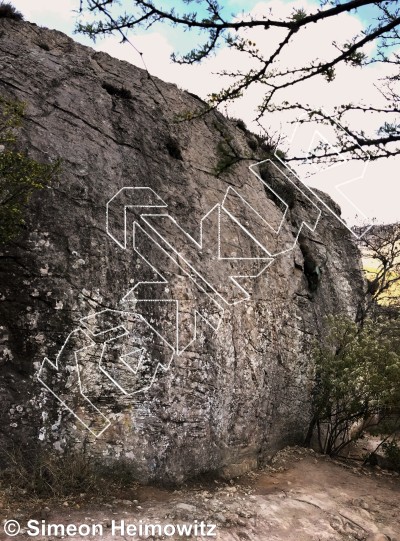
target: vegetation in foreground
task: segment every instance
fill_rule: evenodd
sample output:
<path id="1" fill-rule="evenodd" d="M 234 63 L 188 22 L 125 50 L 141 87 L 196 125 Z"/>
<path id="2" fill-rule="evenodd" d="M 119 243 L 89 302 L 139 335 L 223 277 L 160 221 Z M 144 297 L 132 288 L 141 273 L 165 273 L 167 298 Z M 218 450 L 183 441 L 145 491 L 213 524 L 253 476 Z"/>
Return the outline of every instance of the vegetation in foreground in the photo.
<path id="1" fill-rule="evenodd" d="M 372 460 L 378 450 L 386 456 L 391 467 L 400 471 L 400 237 L 400 222 L 390 225 L 373 227 L 362 239 L 360 245 L 363 255 L 367 287 L 365 299 L 359 311 L 356 321 L 344 313 L 327 319 L 323 341 L 315 346 L 314 357 L 316 371 L 313 408 L 314 412 L 307 442 L 316 437 L 320 451 L 333 456 L 342 454 L 352 443 L 367 434 L 381 437 L 378 446 L 365 460 Z"/>
<path id="2" fill-rule="evenodd" d="M 389 319 L 382 317 L 364 320 L 361 326 L 344 315 L 328 318 L 326 341 L 315 348 L 316 374 L 316 382 L 314 400 L 314 425 L 321 451 L 332 456 L 340 454 L 348 445 L 359 438 L 373 427 L 376 433 L 385 433 L 385 442 L 393 447 L 400 436 L 399 426 L 400 414 L 400 317 Z"/>
<path id="3" fill-rule="evenodd" d="M 10 500 L 27 499 L 65 499 L 84 494 L 90 496 L 100 493 L 104 495 L 115 494 L 126 488 L 131 488 L 135 486 L 135 470 L 129 462 L 121 460 L 110 464 L 88 456 L 83 452 L 69 450 L 61 453 L 39 447 L 23 451 L 18 447 L 0 449 L 0 489 Z"/>

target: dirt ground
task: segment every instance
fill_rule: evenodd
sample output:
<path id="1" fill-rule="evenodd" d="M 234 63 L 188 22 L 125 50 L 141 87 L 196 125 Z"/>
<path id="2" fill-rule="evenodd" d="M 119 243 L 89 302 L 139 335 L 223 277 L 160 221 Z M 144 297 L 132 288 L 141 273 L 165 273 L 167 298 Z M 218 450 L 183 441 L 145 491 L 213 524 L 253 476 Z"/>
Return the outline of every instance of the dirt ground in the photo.
<path id="1" fill-rule="evenodd" d="M 23 529 L 14 539 L 97 539 L 112 540 L 149 539 L 215 539 L 223 541 L 302 541 L 383 540 L 400 541 L 400 475 L 375 468 L 364 468 L 356 463 L 334 461 L 304 449 L 294 448 L 280 452 L 269 467 L 261 471 L 254 472 L 234 481 L 224 482 L 215 480 L 199 481 L 177 490 L 135 486 L 113 498 L 98 496 L 89 500 L 83 493 L 77 498 L 55 503 L 32 502 L 28 505 L 0 503 L 0 539 L 12 539 L 3 533 L 7 520 L 17 520 Z M 41 527 L 51 524 L 98 525 L 103 529 L 86 536 L 87 530 L 72 536 L 59 531 L 45 536 L 39 535 L 33 536 L 27 525 L 28 518 L 37 520 Z M 197 524 L 197 535 L 181 536 L 168 528 L 160 534 L 157 528 L 135 536 L 127 527 L 133 525 L 156 525 Z M 122 520 L 126 531 L 119 530 Z M 209 537 L 204 534 L 216 534 Z"/>

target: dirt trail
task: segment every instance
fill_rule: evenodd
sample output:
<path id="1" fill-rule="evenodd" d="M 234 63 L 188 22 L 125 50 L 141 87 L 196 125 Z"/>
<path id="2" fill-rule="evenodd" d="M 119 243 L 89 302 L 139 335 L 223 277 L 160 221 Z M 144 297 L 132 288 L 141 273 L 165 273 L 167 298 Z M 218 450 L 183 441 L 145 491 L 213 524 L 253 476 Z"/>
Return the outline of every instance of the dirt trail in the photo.
<path id="1" fill-rule="evenodd" d="M 203 533 L 212 532 L 206 524 L 216 524 L 216 537 L 192 536 L 191 539 L 217 539 L 223 541 L 362 541 L 372 534 L 386 534 L 387 539 L 400 541 L 400 476 L 377 469 L 372 470 L 330 460 L 303 449 L 287 449 L 278 454 L 271 467 L 245 476 L 234 483 L 212 482 L 199 482 L 178 490 L 159 489 L 150 487 L 135 487 L 134 492 L 125 492 L 112 499 L 99 497 L 90 503 L 83 498 L 62 502 L 61 506 L 35 506 L 28 512 L 20 508 L 1 508 L 2 520 L 17 519 L 24 529 L 16 538 L 20 540 L 31 539 L 56 539 L 57 536 L 29 536 L 26 530 L 27 519 L 31 518 L 49 524 L 99 524 L 104 531 L 93 536 L 79 535 L 65 535 L 64 539 L 102 539 L 107 540 L 140 539 L 118 529 L 123 519 L 126 525 L 153 524 L 197 524 L 198 529 L 204 520 Z M 150 540 L 161 539 L 188 539 L 177 535 L 158 535 L 156 527 L 155 534 L 140 537 Z M 3 532 L 4 522 L 0 539 L 8 539 Z M 113 520 L 116 527 L 113 532 Z"/>

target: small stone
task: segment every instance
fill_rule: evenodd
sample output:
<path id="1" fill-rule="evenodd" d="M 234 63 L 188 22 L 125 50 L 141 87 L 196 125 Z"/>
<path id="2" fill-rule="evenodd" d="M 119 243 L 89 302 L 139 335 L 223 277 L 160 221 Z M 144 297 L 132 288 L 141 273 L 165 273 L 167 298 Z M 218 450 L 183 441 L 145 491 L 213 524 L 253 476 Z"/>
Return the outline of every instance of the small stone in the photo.
<path id="1" fill-rule="evenodd" d="M 371 515 L 366 509 L 362 508 L 358 510 L 360 514 L 361 515 L 366 519 L 371 520 Z"/>
<path id="2" fill-rule="evenodd" d="M 188 504 L 184 503 L 180 503 L 176 505 L 176 509 L 179 510 L 184 511 L 189 513 L 193 513 L 197 511 L 197 509 L 195 506 Z"/>
<path id="3" fill-rule="evenodd" d="M 227 522 L 227 518 L 222 513 L 218 513 L 215 515 L 215 519 L 219 522 L 223 524 L 225 524 Z"/>
<path id="4" fill-rule="evenodd" d="M 63 504 L 64 507 L 69 507 L 69 504 L 66 500 Z"/>

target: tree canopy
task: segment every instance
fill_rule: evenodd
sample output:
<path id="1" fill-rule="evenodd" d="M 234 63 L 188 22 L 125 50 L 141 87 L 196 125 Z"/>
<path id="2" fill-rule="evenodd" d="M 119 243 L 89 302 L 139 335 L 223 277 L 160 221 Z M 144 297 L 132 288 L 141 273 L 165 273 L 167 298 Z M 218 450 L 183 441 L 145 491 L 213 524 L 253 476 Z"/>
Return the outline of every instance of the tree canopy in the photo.
<path id="1" fill-rule="evenodd" d="M 341 155 L 365 160 L 394 156 L 400 153 L 400 124 L 397 118 L 400 108 L 398 91 L 400 58 L 400 7 L 397 0 L 324 0 L 310 13 L 301 8 L 294 9 L 289 17 L 274 16 L 266 3 L 265 13 L 257 16 L 250 13 L 229 14 L 223 3 L 217 0 L 182 0 L 181 4 L 174 2 L 175 7 L 165 7 L 168 3 L 155 0 L 132 0 L 126 4 L 129 8 L 128 12 L 121 11 L 118 0 L 80 0 L 80 11 L 94 15 L 92 22 L 78 25 L 78 30 L 94 39 L 101 35 L 119 33 L 124 41 L 129 40 L 129 32 L 141 28 L 149 29 L 158 22 L 197 32 L 195 37 L 201 41 L 196 47 L 182 55 L 173 54 L 173 61 L 183 64 L 194 64 L 202 62 L 223 46 L 239 52 L 248 58 L 247 69 L 221 73 L 231 81 L 222 90 L 209 94 L 208 110 L 236 99 L 254 85 L 262 85 L 264 91 L 262 101 L 258 104 L 255 117 L 258 121 L 271 112 L 292 110 L 302 115 L 302 122 L 318 122 L 332 125 L 337 132 Z M 339 66 L 347 64 L 357 69 L 366 69 L 373 64 L 381 64 L 389 68 L 379 83 L 379 90 L 384 104 L 365 103 L 361 96 L 358 103 L 342 102 L 331 115 L 303 99 L 290 104 L 282 98 L 284 90 L 293 87 L 298 88 L 300 97 L 302 85 L 313 79 L 322 77 L 329 81 L 334 81 Z M 362 31 L 343 42 L 340 41 L 340 22 L 338 28 L 338 39 L 333 43 L 335 53 L 329 58 L 318 58 L 318 43 L 314 59 L 294 68 L 288 68 L 280 61 L 297 34 L 302 34 L 330 19 L 335 19 L 346 13 L 362 15 L 365 23 Z M 356 126 L 351 120 L 353 112 L 378 115 L 380 126 L 372 133 L 366 133 L 361 126 Z M 267 40 L 277 28 L 281 31 L 280 38 L 274 47 L 266 54 L 252 38 L 252 32 L 262 30 Z M 336 154 L 328 147 L 320 147 L 319 158 L 334 158 Z M 344 137 L 337 129 L 340 123 L 350 137 Z M 321 41 L 324 36 L 321 26 Z"/>

